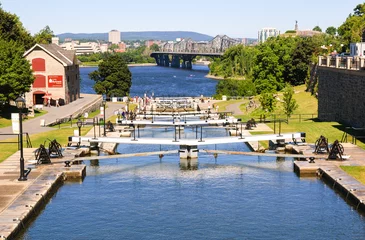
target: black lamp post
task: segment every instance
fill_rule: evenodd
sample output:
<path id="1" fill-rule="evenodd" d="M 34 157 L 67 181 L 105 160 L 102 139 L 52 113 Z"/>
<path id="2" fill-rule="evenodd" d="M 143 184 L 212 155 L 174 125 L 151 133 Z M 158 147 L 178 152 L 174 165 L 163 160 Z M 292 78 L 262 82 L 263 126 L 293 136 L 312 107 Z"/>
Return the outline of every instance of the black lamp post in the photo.
<path id="1" fill-rule="evenodd" d="M 23 138 L 22 119 L 22 111 L 25 107 L 25 99 L 19 96 L 15 101 L 16 103 L 16 105 L 19 110 L 19 132 L 20 150 L 20 176 L 18 180 L 19 181 L 27 181 L 27 178 L 25 174 L 24 165 L 23 146 Z"/>
<path id="2" fill-rule="evenodd" d="M 81 144 L 81 131 L 82 123 L 81 119 L 78 119 L 77 124 L 78 129 L 79 127 L 79 147 Z"/>
<path id="3" fill-rule="evenodd" d="M 103 135 L 105 138 L 106 134 L 106 129 L 105 122 L 106 118 L 105 113 L 106 101 L 104 100 L 102 101 L 103 109 L 103 123 L 104 133 Z"/>

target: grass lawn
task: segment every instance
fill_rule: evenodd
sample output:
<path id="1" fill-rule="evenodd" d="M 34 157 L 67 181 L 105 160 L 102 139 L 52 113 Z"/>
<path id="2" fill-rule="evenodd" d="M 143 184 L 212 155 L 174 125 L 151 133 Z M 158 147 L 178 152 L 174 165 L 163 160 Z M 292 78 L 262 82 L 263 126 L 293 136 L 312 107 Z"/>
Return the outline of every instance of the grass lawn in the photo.
<path id="1" fill-rule="evenodd" d="M 318 100 L 308 92 L 305 92 L 306 86 L 304 85 L 294 87 L 295 92 L 294 97 L 299 107 L 293 114 L 289 120 L 289 124 L 283 123 L 281 125 L 281 132 L 305 132 L 307 142 L 313 143 L 322 135 L 329 139 L 329 143 L 332 143 L 336 140 L 341 141 L 344 131 L 348 131 L 345 126 L 335 122 L 321 122 L 316 120 L 318 109 Z M 270 113 L 265 113 L 259 108 L 255 110 L 250 110 L 246 111 L 246 107 L 249 101 L 246 99 L 244 100 L 238 100 L 226 101 L 217 103 L 223 111 L 228 105 L 237 103 L 238 102 L 242 103 L 240 107 L 241 111 L 245 113 L 244 115 L 235 115 L 236 118 L 241 118 L 244 123 L 253 117 L 258 123 L 260 114 L 264 114 L 271 120 Z M 286 119 L 284 113 L 282 104 L 280 101 L 283 97 L 283 93 L 278 91 L 277 96 L 280 100 L 277 102 L 275 110 L 272 114 L 276 114 L 276 119 Z M 365 143 L 358 140 L 357 145 L 365 150 Z M 365 133 L 357 133 L 349 131 L 349 133 L 354 135 L 363 136 L 365 135 Z M 257 105 L 259 103 L 259 96 L 255 96 L 253 99 Z M 268 123 L 267 125 L 274 130 L 274 123 Z M 279 125 L 277 122 L 276 126 L 276 130 L 278 133 Z M 257 134 L 256 132 L 251 134 Z"/>
<path id="2" fill-rule="evenodd" d="M 0 112 L 0 128 L 2 128 L 7 127 L 12 125 L 11 114 L 11 112 Z M 34 118 L 41 116 L 47 113 L 47 111 L 43 110 L 34 110 L 35 116 Z M 28 117 L 22 121 L 27 121 L 29 119 L 34 119 L 30 117 Z M 16 109 L 12 112 L 17 113 L 18 113 L 18 110 Z"/>
<path id="3" fill-rule="evenodd" d="M 68 141 L 68 137 L 74 135 L 74 130 L 78 129 L 75 124 L 75 128 L 70 128 L 58 129 L 51 131 L 43 133 L 34 134 L 30 136 L 31 141 L 34 148 L 38 148 L 40 144 L 44 144 L 45 140 L 46 141 L 46 145 L 48 149 L 49 140 L 53 140 L 56 139 L 63 147 L 67 145 Z M 16 143 L 1 143 L 2 142 L 17 142 L 17 138 L 13 138 L 5 141 L 0 141 L 0 163 L 6 159 L 13 154 L 18 150 L 18 144 Z M 84 127 L 82 128 L 81 129 L 81 135 L 85 135 L 89 130 L 90 132 L 91 127 Z"/>
<path id="4" fill-rule="evenodd" d="M 347 173 L 359 181 L 363 184 L 365 184 L 365 166 L 341 166 L 341 170 L 342 169 Z"/>

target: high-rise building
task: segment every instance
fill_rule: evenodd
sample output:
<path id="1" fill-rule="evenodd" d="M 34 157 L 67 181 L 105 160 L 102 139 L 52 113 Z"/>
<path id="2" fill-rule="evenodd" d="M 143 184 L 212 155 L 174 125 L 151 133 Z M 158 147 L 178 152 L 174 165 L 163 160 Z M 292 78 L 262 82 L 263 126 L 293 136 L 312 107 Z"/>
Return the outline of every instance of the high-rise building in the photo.
<path id="1" fill-rule="evenodd" d="M 279 31 L 275 28 L 265 28 L 261 29 L 258 33 L 258 42 L 261 43 L 265 42 L 269 37 L 275 37 L 280 35 L 280 31 Z"/>
<path id="2" fill-rule="evenodd" d="M 117 43 L 121 42 L 121 35 L 119 31 L 117 30 L 111 30 L 109 33 L 108 37 L 108 41 L 112 43 L 113 44 L 119 44 Z"/>

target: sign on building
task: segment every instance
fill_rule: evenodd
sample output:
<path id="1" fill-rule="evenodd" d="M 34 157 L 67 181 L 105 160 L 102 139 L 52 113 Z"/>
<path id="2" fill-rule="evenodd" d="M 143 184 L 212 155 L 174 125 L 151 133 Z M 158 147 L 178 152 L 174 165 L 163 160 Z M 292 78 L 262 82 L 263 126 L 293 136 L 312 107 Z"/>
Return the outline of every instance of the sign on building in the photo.
<path id="1" fill-rule="evenodd" d="M 48 78 L 48 87 L 61 88 L 63 87 L 63 76 L 59 75 L 49 75 Z"/>

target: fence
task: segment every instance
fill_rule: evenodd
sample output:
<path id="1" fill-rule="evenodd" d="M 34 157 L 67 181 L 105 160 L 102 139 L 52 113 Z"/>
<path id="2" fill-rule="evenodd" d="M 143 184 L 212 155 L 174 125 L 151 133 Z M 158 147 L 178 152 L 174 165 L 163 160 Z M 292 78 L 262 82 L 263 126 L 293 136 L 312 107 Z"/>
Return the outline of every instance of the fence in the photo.
<path id="1" fill-rule="evenodd" d="M 1 144 L 10 143 L 16 143 L 18 144 L 18 148 L 20 151 L 20 135 L 18 134 L 0 134 L 0 136 L 17 136 L 17 141 L 15 142 L 10 142 L 2 141 L 0 142 Z M 23 142 L 25 138 L 27 149 L 28 148 L 32 148 L 32 144 L 28 133 L 26 132 L 22 134 L 26 136 L 25 137 L 24 139 L 23 137 Z"/>

